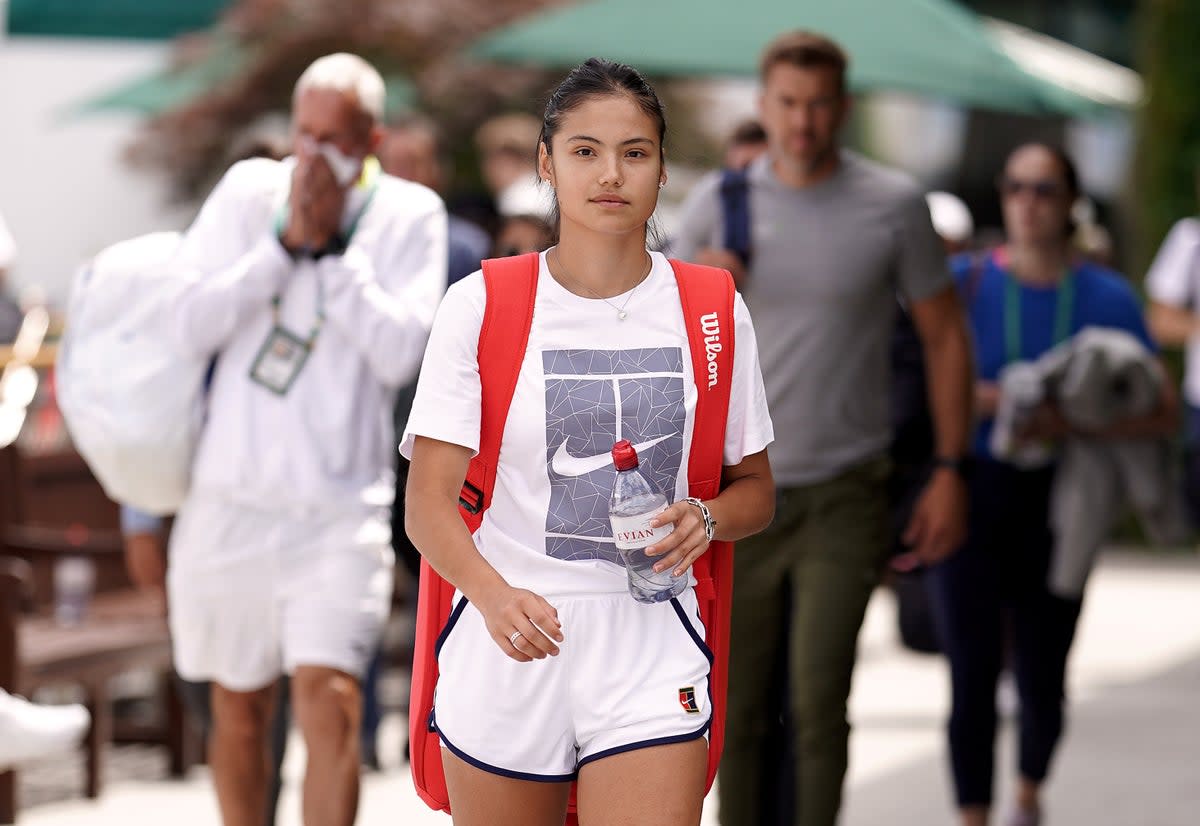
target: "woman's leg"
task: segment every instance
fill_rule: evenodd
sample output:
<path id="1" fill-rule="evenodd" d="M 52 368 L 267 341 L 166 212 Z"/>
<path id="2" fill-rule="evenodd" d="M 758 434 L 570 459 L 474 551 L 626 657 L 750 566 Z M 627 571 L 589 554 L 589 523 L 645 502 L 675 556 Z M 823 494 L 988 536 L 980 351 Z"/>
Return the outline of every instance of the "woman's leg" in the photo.
<path id="1" fill-rule="evenodd" d="M 1081 600 L 1064 599 L 1049 592 L 1042 565 L 1030 564 L 1013 607 L 1013 632 L 1015 675 L 1020 698 L 1019 779 L 1017 790 L 1017 807 L 1033 814 L 1040 810 L 1040 788 L 1048 773 L 1051 760 L 1064 728 L 1066 665 L 1082 604 Z M 1039 544 L 1048 559 L 1052 540 L 1048 535 Z"/>
<path id="2" fill-rule="evenodd" d="M 951 557 L 928 571 L 926 581 L 938 636 L 949 663 L 952 686 L 952 705 L 948 728 L 948 741 L 957 801 L 964 825 L 985 824 L 991 803 L 994 768 L 994 745 L 997 722 L 995 699 L 997 681 L 1003 662 L 1004 636 L 1001 565 L 993 550 L 1004 512 L 1003 473 L 982 463 L 972 485 L 970 527 L 966 545 Z"/>
<path id="3" fill-rule="evenodd" d="M 707 739 L 698 738 L 681 743 L 643 748 L 606 757 L 586 764 L 579 770 L 578 801 L 580 826 L 640 826 L 653 823 L 657 826 L 698 826 L 703 806 L 708 749 Z"/>
<path id="4" fill-rule="evenodd" d="M 443 747 L 442 755 L 454 826 L 562 826 L 566 813 L 570 784 L 565 782 L 543 782 L 513 779 L 480 769 L 466 762 Z"/>

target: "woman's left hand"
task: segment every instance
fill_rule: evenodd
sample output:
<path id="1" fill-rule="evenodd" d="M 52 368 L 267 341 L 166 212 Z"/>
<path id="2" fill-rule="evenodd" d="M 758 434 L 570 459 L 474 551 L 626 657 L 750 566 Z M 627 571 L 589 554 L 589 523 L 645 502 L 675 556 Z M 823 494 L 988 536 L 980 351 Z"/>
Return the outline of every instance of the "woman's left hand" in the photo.
<path id="1" fill-rule="evenodd" d="M 1071 434 L 1072 430 L 1058 406 L 1050 402 L 1044 402 L 1033 410 L 1026 423 L 1016 435 L 1018 440 L 1022 442 L 1052 440 L 1062 439 Z"/>
<path id="2" fill-rule="evenodd" d="M 710 543 L 706 536 L 704 521 L 699 508 L 686 501 L 680 501 L 670 506 L 651 521 L 652 528 L 674 523 L 674 528 L 668 536 L 646 548 L 646 555 L 663 557 L 654 564 L 654 571 L 659 572 L 671 569 L 674 577 L 682 576 L 695 561 L 706 552 Z"/>

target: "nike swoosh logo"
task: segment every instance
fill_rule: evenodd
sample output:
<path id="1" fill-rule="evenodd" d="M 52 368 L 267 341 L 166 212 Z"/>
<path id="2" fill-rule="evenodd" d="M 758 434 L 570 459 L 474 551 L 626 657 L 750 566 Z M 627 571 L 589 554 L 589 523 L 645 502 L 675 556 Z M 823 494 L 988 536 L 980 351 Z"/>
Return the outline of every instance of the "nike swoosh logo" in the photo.
<path id="1" fill-rule="evenodd" d="M 558 475 L 564 477 L 578 477 L 601 469 L 611 464 L 612 460 L 611 452 L 585 457 L 576 457 L 567 452 L 566 439 L 555 451 L 551 461 L 551 468 Z M 669 438 L 675 434 L 668 434 L 633 446 L 639 454 L 653 446 Z"/>

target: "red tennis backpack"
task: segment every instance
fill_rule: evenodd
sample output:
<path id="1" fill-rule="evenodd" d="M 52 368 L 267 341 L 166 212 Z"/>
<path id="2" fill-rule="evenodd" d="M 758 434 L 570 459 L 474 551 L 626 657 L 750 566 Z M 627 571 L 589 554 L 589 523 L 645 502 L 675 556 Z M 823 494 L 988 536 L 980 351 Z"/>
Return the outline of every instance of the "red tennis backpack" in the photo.
<path id="1" fill-rule="evenodd" d="M 472 534 L 478 529 L 492 498 L 503 431 L 525 353 L 533 315 L 539 269 L 539 255 L 531 254 L 482 262 L 487 298 L 478 344 L 478 364 L 483 389 L 480 448 L 470 464 L 460 498 L 460 514 Z M 698 396 L 688 470 L 689 496 L 712 499 L 720 490 L 734 348 L 734 284 L 725 270 L 671 260 L 681 299 Z M 439 738 L 430 725 L 438 676 L 436 643 L 451 613 L 454 588 L 422 560 L 420 576 L 409 720 L 411 771 L 419 797 L 433 809 L 450 812 Z M 709 681 L 713 718 L 709 733 L 707 788 L 711 788 L 723 748 L 732 589 L 732 543 L 714 541 L 693 567 L 701 616 L 706 630 L 706 643 L 714 655 Z M 567 823 L 576 823 L 573 791 Z"/>

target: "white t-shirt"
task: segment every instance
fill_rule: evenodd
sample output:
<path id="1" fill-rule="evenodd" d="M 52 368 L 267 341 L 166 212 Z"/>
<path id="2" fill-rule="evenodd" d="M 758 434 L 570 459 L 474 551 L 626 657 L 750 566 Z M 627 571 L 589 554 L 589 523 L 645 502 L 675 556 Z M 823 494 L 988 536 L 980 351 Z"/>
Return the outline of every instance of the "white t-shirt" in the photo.
<path id="1" fill-rule="evenodd" d="M 1145 282 L 1148 295 L 1152 300 L 1172 307 L 1189 309 L 1194 313 L 1200 313 L 1200 219 L 1188 218 L 1176 223 L 1165 240 L 1147 274 Z M 1184 382 L 1184 395 L 1191 405 L 1200 406 L 1200 335 L 1193 335 L 1187 345 L 1186 370 Z"/>
<path id="2" fill-rule="evenodd" d="M 511 585 L 549 596 L 621 592 L 628 586 L 611 537 L 607 506 L 616 473 L 609 456 L 614 441 L 625 438 L 637 446 L 642 473 L 675 501 L 687 495 L 687 468 L 697 395 L 676 280 L 667 258 L 654 252 L 650 275 L 630 292 L 606 301 L 579 297 L 551 278 L 543 253 L 530 336 L 503 436 L 492 504 L 474 538 L 481 553 Z M 409 457 L 417 434 L 479 450 L 481 411 L 477 345 L 487 296 L 481 272 L 451 286 L 435 318 L 401 452 Z M 774 441 L 751 320 L 740 295 L 734 307 L 735 353 L 723 462 L 732 466 Z M 620 321 L 615 307 L 625 307 L 629 317 Z"/>

